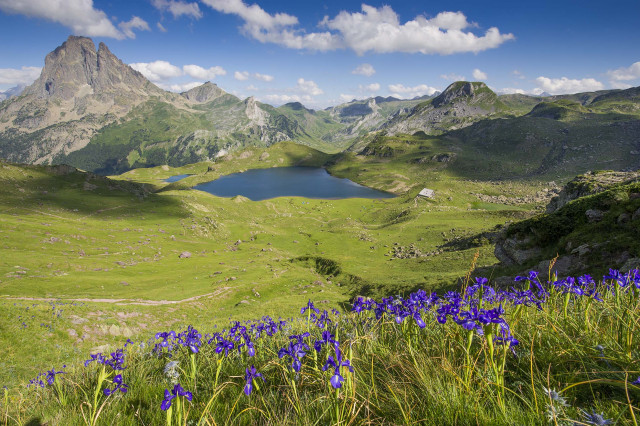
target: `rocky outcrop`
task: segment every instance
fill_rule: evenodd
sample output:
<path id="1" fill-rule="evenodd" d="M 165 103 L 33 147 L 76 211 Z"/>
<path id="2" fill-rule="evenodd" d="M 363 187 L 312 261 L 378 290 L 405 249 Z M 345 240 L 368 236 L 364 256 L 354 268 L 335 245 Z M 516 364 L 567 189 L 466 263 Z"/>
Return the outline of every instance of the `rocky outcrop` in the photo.
<path id="1" fill-rule="evenodd" d="M 500 110 L 504 107 L 494 92 L 481 82 L 468 82 L 460 81 L 452 84 L 430 102 L 420 103 L 406 112 L 401 112 L 384 124 L 380 129 L 386 130 L 389 135 L 404 133 L 412 134 L 418 131 L 422 131 L 428 134 L 439 134 L 449 130 L 459 129 L 467 126 Z"/>
<path id="2" fill-rule="evenodd" d="M 522 265 L 541 254 L 542 250 L 536 247 L 528 247 L 531 241 L 531 237 L 519 238 L 516 236 L 506 238 L 502 236 L 497 239 L 494 254 L 499 261 L 508 266 L 513 265 Z"/>
<path id="3" fill-rule="evenodd" d="M 139 92 L 147 89 L 150 84 L 142 74 L 125 64 L 112 54 L 104 43 L 100 43 L 97 51 L 91 38 L 71 36 L 64 43 L 46 56 L 45 65 L 39 78 L 31 85 L 24 90 L 24 95 L 32 95 L 38 98 L 46 99 L 50 98 L 66 100 L 96 94 L 121 94 L 129 92 Z"/>
<path id="4" fill-rule="evenodd" d="M 571 201 L 581 197 L 596 194 L 604 191 L 612 185 L 620 183 L 631 183 L 640 179 L 640 172 L 628 172 L 607 171 L 603 172 L 589 172 L 583 175 L 578 176 L 565 185 L 564 187 L 556 197 L 552 198 L 546 208 L 547 213 L 551 213 L 559 209 Z"/>
<path id="5" fill-rule="evenodd" d="M 181 93 L 181 95 L 190 101 L 198 103 L 205 103 L 213 101 L 227 94 L 224 90 L 220 89 L 217 85 L 210 82 L 205 83 L 189 90 L 189 91 Z"/>
<path id="6" fill-rule="evenodd" d="M 146 78 L 113 55 L 104 43 L 100 43 L 97 51 L 92 39 L 84 37 L 70 36 L 64 43 L 46 56 L 44 66 L 38 79 L 24 90 L 20 97 L 9 99 L 0 106 L 0 143 L 11 143 L 11 149 L 7 149 L 7 158 L 13 161 L 32 163 L 46 163 L 60 155 L 64 155 L 85 147 L 99 129 L 126 115 L 132 108 L 153 96 L 163 96 L 164 91 L 150 83 Z"/>

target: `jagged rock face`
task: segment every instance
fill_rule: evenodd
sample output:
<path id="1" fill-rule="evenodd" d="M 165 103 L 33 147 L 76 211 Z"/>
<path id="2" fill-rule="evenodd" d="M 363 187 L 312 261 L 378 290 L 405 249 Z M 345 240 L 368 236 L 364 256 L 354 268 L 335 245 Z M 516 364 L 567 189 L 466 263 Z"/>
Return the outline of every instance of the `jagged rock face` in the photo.
<path id="1" fill-rule="evenodd" d="M 189 91 L 181 93 L 181 95 L 190 101 L 198 103 L 205 103 L 210 102 L 226 94 L 228 94 L 217 86 L 217 85 L 210 82 L 207 82 L 202 85 L 189 90 Z"/>
<path id="2" fill-rule="evenodd" d="M 100 43 L 97 52 L 92 40 L 85 37 L 70 36 L 67 41 L 46 56 L 45 65 L 39 78 L 30 86 L 25 89 L 24 94 L 33 95 L 39 98 L 55 98 L 67 100 L 84 95 L 117 91 L 129 92 L 139 90 L 147 86 L 148 82 L 141 74 L 123 63 L 116 56 L 112 54 L 104 43 Z"/>
<path id="3" fill-rule="evenodd" d="M 437 134 L 447 131 L 465 127 L 495 112 L 500 103 L 496 94 L 483 83 L 479 82 L 455 82 L 428 104 L 420 104 L 406 112 L 401 112 L 388 122 L 384 123 L 378 130 L 384 130 L 391 135 L 402 133 L 414 133 L 419 130 L 429 134 Z"/>
<path id="4" fill-rule="evenodd" d="M 58 155 L 66 155 L 87 145 L 95 133 L 101 128 L 124 116 L 134 107 L 147 100 L 153 95 L 169 97 L 164 91 L 150 83 L 143 75 L 122 62 L 101 42 L 97 51 L 92 40 L 85 37 L 70 36 L 64 43 L 46 56 L 45 65 L 38 79 L 24 90 L 21 97 L 7 100 L 0 108 L 0 143 L 13 145 L 5 155 L 13 161 L 39 163 L 51 161 Z"/>
<path id="5" fill-rule="evenodd" d="M 591 172 L 578 176 L 565 185 L 558 195 L 551 200 L 546 207 L 546 213 L 552 213 L 570 202 L 578 198 L 599 193 L 605 190 L 614 184 L 625 182 L 630 183 L 640 179 L 640 172 L 618 172 L 612 171 L 610 172 L 601 172 L 595 173 Z"/>
<path id="6" fill-rule="evenodd" d="M 433 99 L 432 104 L 435 107 L 440 107 L 447 104 L 450 104 L 457 99 L 465 97 L 472 97 L 477 90 L 481 88 L 487 88 L 485 84 L 480 82 L 476 83 L 466 82 L 455 82 L 445 89 L 445 91 L 435 98 Z"/>

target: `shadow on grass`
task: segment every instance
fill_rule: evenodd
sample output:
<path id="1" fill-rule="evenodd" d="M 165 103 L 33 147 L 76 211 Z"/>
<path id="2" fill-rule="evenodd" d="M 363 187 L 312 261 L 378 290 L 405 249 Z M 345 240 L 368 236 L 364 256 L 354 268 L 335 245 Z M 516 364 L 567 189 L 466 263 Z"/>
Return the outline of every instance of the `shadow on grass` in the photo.
<path id="1" fill-rule="evenodd" d="M 77 170 L 72 167 L 63 165 L 57 166 L 12 165 L 0 170 L 0 179 L 6 183 L 0 188 L 0 198 L 5 206 L 36 210 L 46 210 L 47 208 L 64 209 L 88 215 L 97 213 L 104 217 L 116 217 L 124 215 L 154 214 L 178 217 L 186 217 L 190 215 L 181 205 L 180 201 L 174 198 L 160 196 L 151 192 L 153 186 L 129 181 L 116 180 Z M 5 181 L 5 173 L 9 175 Z"/>

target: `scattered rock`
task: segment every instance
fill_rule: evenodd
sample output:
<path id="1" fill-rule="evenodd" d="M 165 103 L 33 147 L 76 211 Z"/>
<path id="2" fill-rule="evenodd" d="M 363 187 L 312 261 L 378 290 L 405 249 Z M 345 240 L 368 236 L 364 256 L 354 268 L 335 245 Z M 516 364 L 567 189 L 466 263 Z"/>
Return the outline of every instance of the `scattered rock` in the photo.
<path id="1" fill-rule="evenodd" d="M 628 223 L 631 219 L 631 215 L 628 213 L 622 213 L 617 219 L 617 223 L 620 224 Z"/>
<path id="2" fill-rule="evenodd" d="M 269 158 L 269 156 L 270 156 L 268 152 L 264 152 L 260 155 L 259 160 L 262 161 L 263 161 Z"/>
<path id="3" fill-rule="evenodd" d="M 620 267 L 620 271 L 624 273 L 636 269 L 640 269 L 640 258 L 630 258 Z"/>
<path id="4" fill-rule="evenodd" d="M 594 209 L 590 209 L 585 212 L 585 214 L 589 223 L 600 222 L 603 218 L 604 214 L 605 213 L 600 210 Z"/>
<path id="5" fill-rule="evenodd" d="M 189 252 L 187 251 L 183 251 L 185 252 L 180 253 L 179 258 L 189 258 L 193 255 Z"/>

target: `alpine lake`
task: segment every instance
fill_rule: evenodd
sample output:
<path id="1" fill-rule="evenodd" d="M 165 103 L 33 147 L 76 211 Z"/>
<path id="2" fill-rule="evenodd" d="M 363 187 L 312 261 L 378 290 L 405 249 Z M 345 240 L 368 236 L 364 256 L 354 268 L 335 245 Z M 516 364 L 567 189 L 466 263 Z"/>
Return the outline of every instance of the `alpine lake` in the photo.
<path id="1" fill-rule="evenodd" d="M 225 197 L 243 196 L 253 201 L 257 201 L 279 197 L 293 197 L 297 196 L 314 199 L 334 199 L 357 198 L 379 199 L 384 198 L 394 198 L 394 194 L 373 189 L 356 183 L 346 178 L 338 178 L 331 175 L 323 168 L 313 167 L 280 167 L 264 169 L 253 169 L 240 173 L 229 174 L 212 181 L 199 184 L 192 188 L 204 191 L 216 196 Z M 168 178 L 166 182 L 174 182 L 189 175 L 181 175 Z"/>

